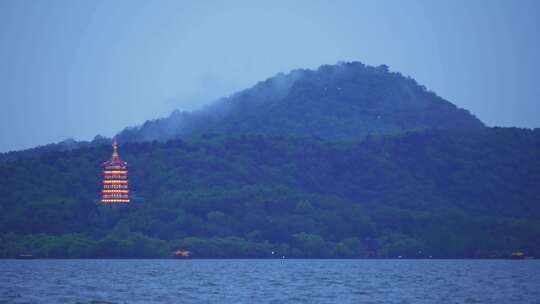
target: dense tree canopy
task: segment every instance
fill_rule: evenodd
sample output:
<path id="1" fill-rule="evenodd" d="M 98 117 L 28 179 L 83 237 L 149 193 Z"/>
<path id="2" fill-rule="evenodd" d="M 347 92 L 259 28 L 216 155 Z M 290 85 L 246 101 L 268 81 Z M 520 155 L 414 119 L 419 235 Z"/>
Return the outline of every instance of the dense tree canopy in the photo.
<path id="1" fill-rule="evenodd" d="M 255 135 L 205 135 L 193 140 L 126 144 L 121 146 L 122 156 L 129 162 L 131 187 L 136 193 L 128 208 L 107 208 L 96 203 L 99 194 L 100 164 L 110 156 L 111 148 L 105 144 L 71 151 L 54 151 L 32 158 L 21 159 L 0 164 L 0 257 L 11 257 L 21 253 L 30 253 L 44 257 L 168 257 L 176 249 L 189 249 L 198 257 L 337 257 L 346 258 L 369 257 L 502 257 L 520 249 L 531 255 L 540 255 L 540 131 L 509 128 L 482 128 L 474 131 L 430 130 L 409 132 L 390 136 L 371 136 L 355 141 L 329 142 L 314 138 L 282 137 Z"/>

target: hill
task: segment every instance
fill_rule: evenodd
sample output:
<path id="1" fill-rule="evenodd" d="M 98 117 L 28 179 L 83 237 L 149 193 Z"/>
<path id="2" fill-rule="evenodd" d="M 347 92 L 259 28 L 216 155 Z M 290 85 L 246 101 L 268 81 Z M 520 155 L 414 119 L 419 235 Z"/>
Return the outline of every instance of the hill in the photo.
<path id="1" fill-rule="evenodd" d="M 316 70 L 295 70 L 287 74 L 280 74 L 261 82 L 250 88 L 218 101 L 202 110 L 191 112 L 175 111 L 167 118 L 148 121 L 141 126 L 124 129 L 118 136 L 121 141 L 145 141 L 195 137 L 208 133 L 235 134 L 258 134 L 284 136 L 317 137 L 325 139 L 358 140 L 369 134 L 389 134 L 412 129 L 478 129 L 483 127 L 483 123 L 467 111 L 459 108 L 418 84 L 414 79 L 389 71 L 387 66 L 371 67 L 358 62 L 324 65 Z"/>
<path id="2" fill-rule="evenodd" d="M 100 163 L 110 156 L 110 146 L 101 145 L 69 151 L 49 152 L 38 157 L 12 161 L 0 165 L 0 256 L 7 257 L 29 252 L 45 257 L 165 257 L 178 248 L 190 249 L 199 257 L 272 257 L 271 252 L 292 257 L 441 257 L 502 257 L 516 250 L 523 250 L 532 255 L 540 256 L 540 157 L 540 131 L 509 128 L 482 128 L 477 130 L 423 130 L 388 136 L 369 136 L 360 141 L 331 142 L 320 139 L 256 135 L 206 135 L 197 139 L 125 144 L 121 148 L 122 155 L 130 164 L 130 182 L 138 197 L 129 208 L 111 209 L 95 204 L 99 189 Z"/>
<path id="3" fill-rule="evenodd" d="M 109 144 L 111 140 L 101 136 L 97 134 L 92 141 L 77 141 L 71 138 L 62 141 L 57 143 L 53 143 L 35 147 L 28 149 L 16 151 L 11 151 L 3 153 L 0 153 L 0 163 L 8 162 L 21 159 L 27 158 L 38 157 L 46 153 L 57 151 L 68 151 L 100 145 Z"/>
<path id="4" fill-rule="evenodd" d="M 137 142 L 158 140 L 164 142 L 171 139 L 182 139 L 197 138 L 204 134 L 253 134 L 281 136 L 313 137 L 330 140 L 359 140 L 368 135 L 393 134 L 409 130 L 430 129 L 455 129 L 478 130 L 484 127 L 483 123 L 466 110 L 459 108 L 431 92 L 411 78 L 403 76 L 399 73 L 389 71 L 387 66 L 372 67 L 358 62 L 324 65 L 316 70 L 299 69 L 286 74 L 279 74 L 227 98 L 223 98 L 200 110 L 189 112 L 174 111 L 169 117 L 150 120 L 139 126 L 126 128 L 116 136 L 122 142 Z M 69 140 L 25 150 L 0 153 L 0 163 L 30 157 L 37 157 L 49 151 L 65 151 L 104 144 L 108 139 L 97 135 L 92 142 Z"/>

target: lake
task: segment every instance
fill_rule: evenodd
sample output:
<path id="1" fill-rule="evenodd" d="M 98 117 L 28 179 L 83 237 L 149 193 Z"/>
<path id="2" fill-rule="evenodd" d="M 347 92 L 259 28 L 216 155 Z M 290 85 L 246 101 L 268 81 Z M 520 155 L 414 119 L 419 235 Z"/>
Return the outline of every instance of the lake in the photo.
<path id="1" fill-rule="evenodd" d="M 294 260 L 0 260 L 0 303 L 522 303 L 540 303 L 540 260 Z"/>

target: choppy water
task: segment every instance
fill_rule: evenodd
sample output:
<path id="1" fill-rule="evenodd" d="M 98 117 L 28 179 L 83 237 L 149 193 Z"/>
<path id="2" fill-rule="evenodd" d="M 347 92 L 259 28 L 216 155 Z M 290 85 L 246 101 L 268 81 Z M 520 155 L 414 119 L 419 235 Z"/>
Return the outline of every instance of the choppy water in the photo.
<path id="1" fill-rule="evenodd" d="M 497 260 L 170 260 L 0 260 L 0 303 L 262 303 L 540 303 L 540 260 L 515 261 Z"/>

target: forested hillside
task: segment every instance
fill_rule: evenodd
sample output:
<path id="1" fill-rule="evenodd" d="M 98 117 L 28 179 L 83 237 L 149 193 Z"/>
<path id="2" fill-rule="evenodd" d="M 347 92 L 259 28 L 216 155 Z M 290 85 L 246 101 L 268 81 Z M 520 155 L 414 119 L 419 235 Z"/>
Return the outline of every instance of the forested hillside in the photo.
<path id="1" fill-rule="evenodd" d="M 480 130 L 485 125 L 467 110 L 459 108 L 428 90 L 410 77 L 406 77 L 397 72 L 390 72 L 386 65 L 374 67 L 357 62 L 350 62 L 322 66 L 315 70 L 301 69 L 294 70 L 287 74 L 279 74 L 258 83 L 252 87 L 216 101 L 201 109 L 189 112 L 176 110 L 168 117 L 150 120 L 139 126 L 127 128 L 115 136 L 122 142 L 140 142 L 157 140 L 163 142 L 173 139 L 196 139 L 202 135 L 212 133 L 234 135 L 244 134 L 280 136 L 313 137 L 329 140 L 359 140 L 369 135 L 393 134 L 411 130 L 434 129 Z M 57 143 L 9 153 L 0 153 L 0 163 L 30 157 L 37 157 L 50 151 L 66 151 L 104 144 L 108 139 L 98 135 L 91 142 L 70 139 Z"/>
<path id="2" fill-rule="evenodd" d="M 467 111 L 459 108 L 428 90 L 413 79 L 388 70 L 388 66 L 371 67 L 358 62 L 324 65 L 316 70 L 295 70 L 287 74 L 279 74 L 231 96 L 220 100 L 201 110 L 190 112 L 173 112 L 170 117 L 149 121 L 141 126 L 126 129 L 117 137 L 124 142 L 197 137 L 205 133 L 242 134 L 259 134 L 284 136 L 319 137 L 325 139 L 351 139 L 358 140 L 369 134 L 389 134 L 412 129 L 430 129 L 434 128 L 475 130 L 483 127 L 483 123 Z"/>
<path id="3" fill-rule="evenodd" d="M 122 144 L 120 153 L 130 164 L 130 184 L 136 195 L 128 208 L 112 209 L 95 204 L 99 194 L 100 164 L 110 157 L 111 146 L 102 145 L 61 152 L 49 152 L 38 157 L 22 159 L 0 164 L 0 257 L 11 257 L 21 253 L 30 253 L 44 257 L 168 257 L 174 249 L 184 248 L 193 251 L 196 257 L 268 257 L 284 255 L 290 257 L 439 257 L 502 257 L 521 249 L 532 255 L 540 255 L 540 131 L 510 128 L 479 128 L 472 130 L 419 130 L 388 136 L 368 136 L 362 140 L 346 141 L 325 141 L 321 139 L 257 135 L 208 135 L 188 140 Z"/>

